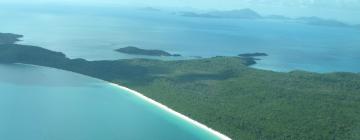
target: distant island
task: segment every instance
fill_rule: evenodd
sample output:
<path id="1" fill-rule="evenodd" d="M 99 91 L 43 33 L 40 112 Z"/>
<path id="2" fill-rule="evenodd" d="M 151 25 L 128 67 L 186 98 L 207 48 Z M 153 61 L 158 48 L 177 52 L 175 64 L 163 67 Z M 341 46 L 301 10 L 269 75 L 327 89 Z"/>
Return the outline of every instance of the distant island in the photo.
<path id="1" fill-rule="evenodd" d="M 139 55 L 156 56 L 175 56 L 177 57 L 182 55 L 178 54 L 171 54 L 165 51 L 161 50 L 148 50 L 139 48 L 132 46 L 127 46 L 129 47 L 120 48 L 115 50 L 115 51 L 128 54 L 135 55 Z"/>
<path id="2" fill-rule="evenodd" d="M 290 19 L 292 18 L 281 15 L 267 15 L 269 16 L 264 16 L 265 19 L 281 20 L 292 20 Z"/>
<path id="3" fill-rule="evenodd" d="M 181 14 L 182 16 L 191 17 L 195 17 L 212 18 L 237 18 L 252 19 L 256 19 L 261 18 L 261 15 L 254 11 L 250 9 L 241 9 L 237 10 L 221 11 L 213 11 L 204 13 L 188 12 L 182 12 Z"/>
<path id="4" fill-rule="evenodd" d="M 329 19 L 325 19 L 313 16 L 314 17 L 302 17 L 295 19 L 299 21 L 299 22 L 303 22 L 310 25 L 326 26 L 343 27 L 350 27 L 352 26 L 345 23 L 335 20 Z"/>
<path id="5" fill-rule="evenodd" d="M 219 11 L 199 12 L 185 11 L 177 13 L 181 16 L 197 18 L 207 18 L 228 19 L 230 18 L 235 19 L 262 19 L 281 20 L 292 21 L 304 24 L 319 26 L 344 27 L 353 28 L 359 28 L 359 25 L 354 25 L 348 24 L 344 22 L 332 19 L 326 19 L 319 17 L 314 16 L 306 17 L 302 17 L 294 18 L 288 17 L 281 15 L 262 15 L 255 11 L 251 9 L 246 8 L 244 9 L 227 10 Z"/>
<path id="6" fill-rule="evenodd" d="M 262 60 L 256 57 L 267 56 L 269 55 L 265 53 L 260 53 L 256 52 L 258 53 L 247 53 L 239 54 L 238 56 L 240 57 L 244 60 L 246 60 L 246 63 L 248 66 L 253 65 L 257 63 L 256 61 L 260 60 Z"/>
<path id="7" fill-rule="evenodd" d="M 236 140 L 240 139 L 247 140 L 259 139 L 274 140 L 292 139 L 301 140 L 320 140 L 325 139 L 356 140 L 360 139 L 359 131 L 360 121 L 360 74 L 341 72 L 322 74 L 302 71 L 284 72 L 278 72 L 249 68 L 247 60 L 242 57 L 220 57 L 186 60 L 166 61 L 146 59 L 109 60 L 95 61 L 90 61 L 83 59 L 69 59 L 65 54 L 34 46 L 15 44 L 10 44 L 6 41 L 0 43 L 0 63 L 8 64 L 19 63 L 36 65 L 62 69 L 86 75 L 131 88 L 151 98 Z M 246 56 L 254 56 L 265 55 L 260 53 L 244 54 Z M 11 34 L 4 38 L 11 38 Z M 0 40 L 7 40 L 0 36 Z"/>

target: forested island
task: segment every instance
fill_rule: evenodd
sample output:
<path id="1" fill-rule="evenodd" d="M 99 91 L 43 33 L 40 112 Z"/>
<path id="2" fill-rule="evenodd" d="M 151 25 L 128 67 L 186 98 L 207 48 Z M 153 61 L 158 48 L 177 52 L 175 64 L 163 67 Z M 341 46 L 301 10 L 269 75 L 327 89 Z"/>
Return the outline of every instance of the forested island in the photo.
<path id="1" fill-rule="evenodd" d="M 182 56 L 179 54 L 171 54 L 165 51 L 161 50 L 150 50 L 142 49 L 132 46 L 127 46 L 129 47 L 120 48 L 115 50 L 115 51 L 128 54 L 135 55 L 139 55 L 156 56 Z"/>
<path id="2" fill-rule="evenodd" d="M 206 18 L 227 19 L 253 19 L 257 20 L 262 19 L 282 20 L 289 21 L 294 21 L 300 23 L 311 25 L 321 26 L 338 27 L 359 28 L 359 25 L 353 25 L 340 21 L 333 19 L 327 19 L 319 17 L 314 16 L 308 17 L 301 17 L 295 18 L 287 17 L 283 15 L 262 15 L 256 11 L 252 9 L 239 9 L 235 10 L 227 10 L 217 11 L 201 12 L 203 13 L 188 11 L 179 12 L 178 15 L 186 17 L 199 18 Z"/>
<path id="3" fill-rule="evenodd" d="M 353 140 L 360 139 L 360 74 L 340 72 L 323 74 L 300 71 L 295 71 L 287 73 L 255 69 L 247 66 L 247 62 L 241 57 L 219 57 L 189 60 L 166 61 L 145 59 L 135 59 L 107 61 L 88 61 L 84 59 L 70 59 L 60 52 L 56 52 L 34 46 L 11 44 L 1 42 L 0 48 L 0 63 L 23 63 L 51 67 L 76 72 L 125 86 L 138 91 L 145 95 L 226 135 L 236 140 L 241 139 L 248 140 L 255 139 L 278 140 L 282 139 L 301 140 L 322 140 L 326 139 Z"/>

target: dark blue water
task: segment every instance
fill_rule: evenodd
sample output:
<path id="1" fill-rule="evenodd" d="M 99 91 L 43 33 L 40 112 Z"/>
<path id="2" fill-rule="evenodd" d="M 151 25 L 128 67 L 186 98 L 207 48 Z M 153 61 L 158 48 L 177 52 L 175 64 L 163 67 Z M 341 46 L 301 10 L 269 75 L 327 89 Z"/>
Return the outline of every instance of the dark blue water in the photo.
<path id="1" fill-rule="evenodd" d="M 218 139 L 206 131 L 196 127 L 142 100 L 127 92 L 111 86 L 107 83 L 80 75 L 55 69 L 40 67 L 21 65 L 0 65 L 0 139 L 3 140 L 119 140 L 123 139 L 130 140 L 201 140 Z"/>
<path id="2" fill-rule="evenodd" d="M 143 57 L 145 56 L 134 56 L 113 52 L 114 49 L 131 45 L 151 49 L 162 49 L 174 53 L 179 53 L 187 57 L 198 56 L 209 57 L 219 55 L 233 56 L 241 53 L 264 52 L 270 55 L 254 67 L 279 71 L 304 70 L 319 72 L 332 72 L 337 71 L 360 72 L 360 66 L 358 62 L 360 56 L 360 29 L 337 27 L 318 26 L 308 25 L 286 21 L 258 20 L 224 19 L 191 18 L 178 16 L 169 11 L 155 12 L 119 7 L 92 7 L 56 6 L 52 5 L 38 6 L 15 6 L 3 6 L 0 16 L 2 20 L 0 24 L 0 31 L 17 33 L 26 35 L 22 44 L 38 45 L 50 49 L 64 52 L 72 58 L 80 57 L 92 60 Z"/>

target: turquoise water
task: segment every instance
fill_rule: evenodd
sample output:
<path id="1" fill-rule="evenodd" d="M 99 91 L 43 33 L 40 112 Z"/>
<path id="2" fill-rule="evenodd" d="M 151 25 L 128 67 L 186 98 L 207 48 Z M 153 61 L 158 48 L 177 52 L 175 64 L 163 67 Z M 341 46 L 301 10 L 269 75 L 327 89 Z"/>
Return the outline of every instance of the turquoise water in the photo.
<path id="1" fill-rule="evenodd" d="M 170 52 L 183 54 L 185 58 L 195 56 L 209 57 L 218 55 L 233 56 L 240 53 L 261 52 L 267 52 L 270 56 L 264 58 L 254 67 L 279 71 L 304 70 L 319 72 L 332 72 L 336 71 L 359 72 L 360 68 L 358 61 L 360 57 L 360 29 L 308 25 L 286 21 L 258 20 L 220 19 L 192 18 L 178 16 L 169 11 L 155 12 L 119 7 L 99 7 L 48 5 L 4 5 L 0 14 L 1 22 L 0 31 L 17 33 L 26 35 L 22 44 L 31 44 L 62 52 L 73 58 L 81 57 L 92 60 L 143 57 L 122 54 L 114 52 L 114 49 L 130 45 L 151 49 L 162 49 Z"/>
<path id="2" fill-rule="evenodd" d="M 101 81 L 77 74 L 54 69 L 34 66 L 20 65 L 0 65 L 0 139 L 5 140 L 117 140 L 121 139 L 136 140 L 193 140 L 204 139 L 209 140 L 217 138 L 201 129 L 194 126 L 157 108 L 126 92 Z"/>
<path id="3" fill-rule="evenodd" d="M 181 59 L 187 59 L 196 56 L 208 57 L 220 55 L 234 56 L 240 53 L 263 52 L 270 54 L 253 67 L 278 71 L 305 70 L 319 72 L 332 72 L 337 71 L 360 72 L 360 29 L 317 26 L 313 26 L 285 21 L 259 20 L 213 19 L 191 18 L 178 16 L 168 11 L 158 12 L 152 12 L 120 7 L 95 7 L 55 5 L 0 5 L 0 32 L 16 33 L 25 35 L 21 44 L 35 45 L 57 51 L 63 52 L 72 58 L 85 58 L 91 60 L 137 58 L 145 56 L 136 56 L 117 53 L 112 50 L 130 45 L 148 49 L 162 49 L 170 52 L 184 55 Z M 214 136 L 137 98 L 126 92 L 111 86 L 104 82 L 76 74 L 42 67 L 19 65 L 0 65 L 0 139 L 13 140 L 97 140 L 101 139 L 112 140 L 124 139 L 169 140 L 217 139 Z M 176 59 L 164 57 L 159 59 Z"/>

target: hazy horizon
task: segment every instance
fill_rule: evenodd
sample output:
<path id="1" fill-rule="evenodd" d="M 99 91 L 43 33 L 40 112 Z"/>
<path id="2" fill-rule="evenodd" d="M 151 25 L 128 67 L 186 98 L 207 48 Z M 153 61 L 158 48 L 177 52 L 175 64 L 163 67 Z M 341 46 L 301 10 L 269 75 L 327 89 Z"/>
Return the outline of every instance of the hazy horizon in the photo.
<path id="1" fill-rule="evenodd" d="M 355 15 L 359 15 L 360 11 L 355 11 L 360 8 L 360 0 L 293 0 L 291 1 L 283 0 L 224 0 L 220 1 L 216 0 L 199 0 L 195 1 L 189 0 L 177 0 L 173 1 L 159 0 L 125 0 L 121 1 L 113 0 L 64 0 L 60 2 L 55 0 L 13 0 L 11 1 L 1 1 L 0 3 L 7 4 L 58 4 L 81 5 L 91 5 L 114 6 L 148 7 L 152 7 L 186 9 L 209 10 L 224 10 L 239 9 L 248 8 L 253 9 L 264 15 L 270 15 L 275 14 L 293 17 L 312 16 L 317 16 L 325 18 L 334 19 L 342 21 L 353 24 L 360 24 L 360 17 L 356 17 Z"/>

